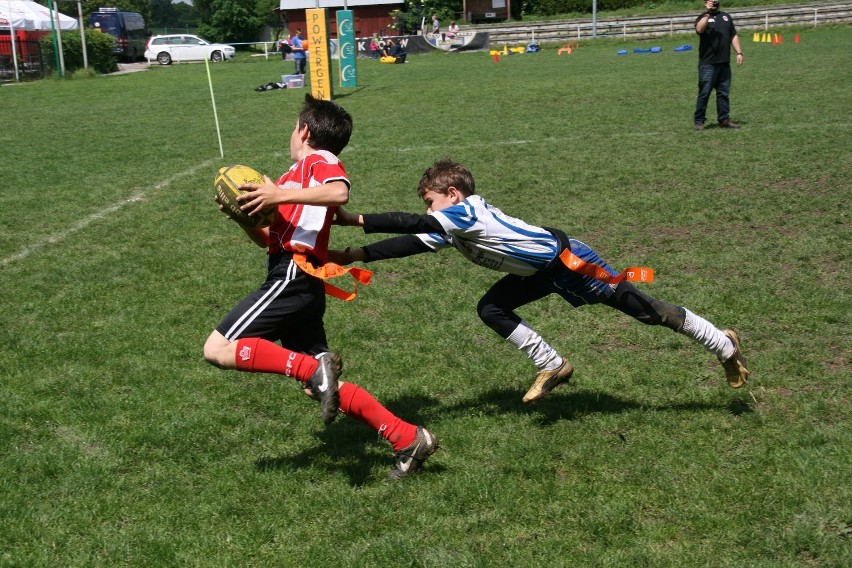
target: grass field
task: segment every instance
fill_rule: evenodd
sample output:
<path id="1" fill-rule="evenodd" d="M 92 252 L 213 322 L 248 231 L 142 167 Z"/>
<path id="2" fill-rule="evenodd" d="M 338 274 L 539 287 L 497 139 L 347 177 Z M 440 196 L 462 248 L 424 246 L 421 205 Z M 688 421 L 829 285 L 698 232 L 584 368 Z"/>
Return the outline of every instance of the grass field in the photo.
<path id="1" fill-rule="evenodd" d="M 263 280 L 263 253 L 217 212 L 211 196 L 214 172 L 225 163 L 246 163 L 274 177 L 288 168 L 288 140 L 305 90 L 253 91 L 292 69 L 291 61 L 247 59 L 211 67 L 225 156 L 221 160 L 204 65 L 190 64 L 119 76 L 33 83 L 0 88 L 4 188 L 0 200 L 0 566 L 849 566 L 852 562 L 852 414 L 850 410 L 850 180 L 852 86 L 848 28 L 799 30 L 802 42 L 775 46 L 744 41 L 745 65 L 733 71 L 732 118 L 744 124 L 740 131 L 692 131 L 697 54 L 672 51 L 691 37 L 643 43 L 598 42 L 559 57 L 553 49 L 494 61 L 486 53 L 414 56 L 406 66 L 359 61 L 358 88 L 336 90 L 336 98 L 356 119 L 353 139 L 342 155 L 353 183 L 351 211 L 423 210 L 414 188 L 425 166 L 448 155 L 471 166 L 480 193 L 509 214 L 561 229 L 591 244 L 617 268 L 640 264 L 656 268 L 658 281 L 642 288 L 741 333 L 753 380 L 739 392 L 729 388 L 715 359 L 680 335 L 638 324 L 602 306 L 573 310 L 555 297 L 527 306 L 520 313 L 573 361 L 574 381 L 530 408 L 519 400 L 535 375 L 533 365 L 479 322 L 475 302 L 499 276 L 468 263 L 452 251 L 375 264 L 375 280 L 352 305 L 330 299 L 326 322 L 331 343 L 346 359 L 345 379 L 363 386 L 407 421 L 429 425 L 443 443 L 420 475 L 397 485 L 383 481 L 392 461 L 390 447 L 368 428 L 345 417 L 324 428 L 315 405 L 289 379 L 219 371 L 202 361 L 201 344 L 223 314 Z M 375 240 L 351 228 L 335 228 L 332 246 L 343 247 Z M 662 54 L 617 56 L 617 49 L 662 45 Z"/>

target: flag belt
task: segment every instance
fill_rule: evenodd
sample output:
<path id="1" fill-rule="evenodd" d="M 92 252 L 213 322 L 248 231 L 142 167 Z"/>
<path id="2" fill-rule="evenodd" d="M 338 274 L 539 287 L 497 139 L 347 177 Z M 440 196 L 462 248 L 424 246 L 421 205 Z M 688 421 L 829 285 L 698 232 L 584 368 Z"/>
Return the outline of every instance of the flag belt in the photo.
<path id="1" fill-rule="evenodd" d="M 293 260 L 305 273 L 324 280 L 325 294 L 346 301 L 353 301 L 357 296 L 359 282 L 365 285 L 369 285 L 372 278 L 373 272 L 364 268 L 354 267 L 346 267 L 330 262 L 318 267 L 314 266 L 307 258 L 304 254 L 298 253 L 293 254 Z M 353 282 L 354 289 L 350 292 L 342 289 L 327 282 L 327 280 L 343 276 L 349 274 L 355 282 Z"/>
<path id="2" fill-rule="evenodd" d="M 613 275 L 603 268 L 599 266 L 585 261 L 572 253 L 568 247 L 558 256 L 563 264 L 570 270 L 577 273 L 594 278 L 605 283 L 612 284 L 617 284 L 625 280 L 631 282 L 643 282 L 650 283 L 654 281 L 654 269 L 645 267 L 629 267 L 617 275 Z"/>

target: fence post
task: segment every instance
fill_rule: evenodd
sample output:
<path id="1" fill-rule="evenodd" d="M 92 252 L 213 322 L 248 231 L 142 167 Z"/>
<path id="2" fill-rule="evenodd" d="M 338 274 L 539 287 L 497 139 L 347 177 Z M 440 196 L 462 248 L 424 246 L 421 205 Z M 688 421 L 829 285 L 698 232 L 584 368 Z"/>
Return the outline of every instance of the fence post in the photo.
<path id="1" fill-rule="evenodd" d="M 765 31 L 768 31 L 769 20 L 769 16 L 768 12 L 765 12 L 765 23 L 764 27 Z"/>
<path id="2" fill-rule="evenodd" d="M 816 27 L 818 22 L 818 9 L 816 8 L 814 8 L 814 27 Z"/>

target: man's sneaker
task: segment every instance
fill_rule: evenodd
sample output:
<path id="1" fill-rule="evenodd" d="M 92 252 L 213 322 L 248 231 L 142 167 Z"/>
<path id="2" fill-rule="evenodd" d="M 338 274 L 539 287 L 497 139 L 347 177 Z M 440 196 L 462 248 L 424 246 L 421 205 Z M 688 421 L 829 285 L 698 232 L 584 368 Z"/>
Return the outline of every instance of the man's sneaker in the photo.
<path id="1" fill-rule="evenodd" d="M 394 457 L 395 465 L 394 469 L 389 472 L 388 479 L 398 480 L 403 479 L 416 472 L 421 468 L 426 459 L 434 453 L 439 447 L 437 438 L 430 432 L 421 426 L 418 426 L 414 442 L 408 446 L 396 452 Z"/>
<path id="2" fill-rule="evenodd" d="M 742 126 L 738 123 L 735 123 L 729 120 L 730 119 L 726 119 L 718 123 L 720 128 L 738 129 Z"/>
<path id="3" fill-rule="evenodd" d="M 705 128 L 704 123 L 700 123 L 696 122 L 694 126 L 694 130 L 697 131 L 703 131 Z"/>
<path id="4" fill-rule="evenodd" d="M 574 369 L 570 363 L 564 359 L 562 365 L 554 370 L 544 370 L 538 373 L 533 384 L 523 398 L 523 403 L 529 403 L 538 400 L 562 383 L 568 381 L 573 373 Z"/>
<path id="5" fill-rule="evenodd" d="M 722 363 L 729 386 L 733 388 L 740 388 L 747 382 L 749 375 L 745 360 L 742 353 L 739 337 L 736 331 L 728 329 L 722 333 L 730 339 L 733 344 L 735 349 L 734 354 Z"/>
<path id="6" fill-rule="evenodd" d="M 316 370 L 307 383 L 307 386 L 319 400 L 323 419 L 326 424 L 332 423 L 336 418 L 340 404 L 338 388 L 338 382 L 342 369 L 342 360 L 339 354 L 331 352 L 326 352 L 315 356 L 319 363 Z"/>

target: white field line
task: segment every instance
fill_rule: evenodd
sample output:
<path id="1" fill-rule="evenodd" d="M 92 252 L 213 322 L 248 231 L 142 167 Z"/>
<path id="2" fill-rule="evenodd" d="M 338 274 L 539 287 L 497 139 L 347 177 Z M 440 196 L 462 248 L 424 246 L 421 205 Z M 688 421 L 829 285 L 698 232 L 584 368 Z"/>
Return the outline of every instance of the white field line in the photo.
<path id="1" fill-rule="evenodd" d="M 492 143 L 484 144 L 480 142 L 474 142 L 467 144 L 454 143 L 452 148 L 456 149 L 461 148 L 480 147 L 484 145 L 491 146 L 519 146 L 529 144 L 537 144 L 549 142 L 558 142 L 566 139 L 560 138 L 549 137 L 549 138 L 534 140 L 508 140 L 496 141 Z M 418 146 L 396 148 L 395 152 L 431 151 L 437 149 L 447 152 L 447 145 L 420 145 Z M 354 150 L 359 150 L 359 148 L 351 148 Z"/>
<path id="2" fill-rule="evenodd" d="M 138 190 L 129 197 L 112 204 L 78 221 L 64 230 L 55 233 L 30 245 L 24 247 L 17 252 L 0 260 L 0 267 L 4 267 L 10 263 L 24 259 L 48 245 L 55 244 L 84 229 L 90 225 L 112 214 L 128 205 L 142 201 L 152 194 L 169 186 L 179 179 L 192 175 L 202 168 L 209 167 L 220 159 L 210 159 L 145 189 Z"/>

